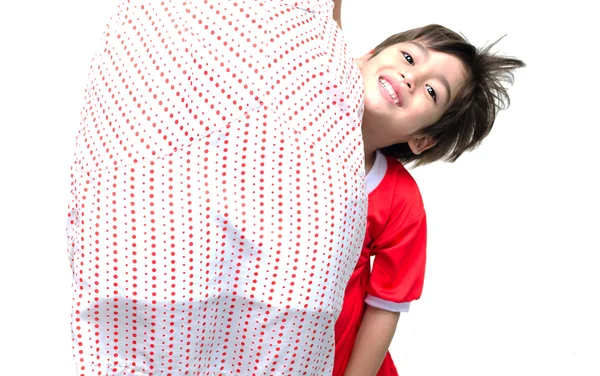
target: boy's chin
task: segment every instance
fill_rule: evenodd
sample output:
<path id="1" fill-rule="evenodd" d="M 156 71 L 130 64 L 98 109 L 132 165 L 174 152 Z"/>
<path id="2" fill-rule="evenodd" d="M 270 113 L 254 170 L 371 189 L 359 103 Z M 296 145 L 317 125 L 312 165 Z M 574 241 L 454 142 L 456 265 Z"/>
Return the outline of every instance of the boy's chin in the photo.
<path id="1" fill-rule="evenodd" d="M 365 104 L 364 114 L 363 116 L 363 120 L 367 120 L 372 122 L 376 122 L 379 124 L 376 126 L 381 126 L 382 124 L 386 124 L 393 123 L 394 116 L 393 109 L 391 110 L 383 106 L 369 106 Z"/>
<path id="2" fill-rule="evenodd" d="M 380 95 L 376 94 L 371 94 L 373 95 L 365 96 L 365 109 L 370 111 L 379 113 L 386 114 L 394 113 L 394 111 L 399 109 L 399 107 L 388 101 Z"/>

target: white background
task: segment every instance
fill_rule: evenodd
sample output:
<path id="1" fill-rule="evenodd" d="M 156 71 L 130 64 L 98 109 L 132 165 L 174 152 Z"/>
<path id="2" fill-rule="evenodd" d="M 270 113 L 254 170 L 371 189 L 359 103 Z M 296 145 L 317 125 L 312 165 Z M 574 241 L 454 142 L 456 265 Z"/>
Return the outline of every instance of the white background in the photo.
<path id="1" fill-rule="evenodd" d="M 442 163 L 413 170 L 425 199 L 429 223 L 428 267 L 423 297 L 402 317 L 391 349 L 401 375 L 600 375 L 600 271 L 598 153 L 600 90 L 598 49 L 597 13 L 582 1 L 558 2 L 504 1 L 438 1 L 344 0 L 343 25 L 356 57 L 368 51 L 389 34 L 430 23 L 440 23 L 464 34 L 473 44 L 480 45 L 507 35 L 498 45 L 497 51 L 523 59 L 529 66 L 516 72 L 509 110 L 500 113 L 492 133 L 482 146 L 453 164 Z M 5 1 L 0 7 L 0 340 L 0 375 L 75 375 L 70 342 L 70 274 L 64 232 L 69 184 L 69 173 L 88 67 L 115 0 L 41 1 Z"/>

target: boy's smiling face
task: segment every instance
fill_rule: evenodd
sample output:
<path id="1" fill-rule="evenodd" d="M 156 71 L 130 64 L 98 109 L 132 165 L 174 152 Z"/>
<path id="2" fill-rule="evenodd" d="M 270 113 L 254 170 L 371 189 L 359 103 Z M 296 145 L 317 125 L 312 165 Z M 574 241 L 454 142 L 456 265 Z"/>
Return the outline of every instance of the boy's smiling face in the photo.
<path id="1" fill-rule="evenodd" d="M 422 129 L 437 122 L 452 103 L 465 80 L 464 65 L 457 57 L 426 48 L 424 44 L 415 41 L 399 43 L 388 47 L 375 56 L 370 53 L 356 60 L 361 70 L 364 84 L 365 111 L 363 119 L 363 135 L 366 145 L 373 150 L 399 143 L 407 142 L 414 154 L 418 154 L 435 144 L 433 139 L 421 133 Z"/>

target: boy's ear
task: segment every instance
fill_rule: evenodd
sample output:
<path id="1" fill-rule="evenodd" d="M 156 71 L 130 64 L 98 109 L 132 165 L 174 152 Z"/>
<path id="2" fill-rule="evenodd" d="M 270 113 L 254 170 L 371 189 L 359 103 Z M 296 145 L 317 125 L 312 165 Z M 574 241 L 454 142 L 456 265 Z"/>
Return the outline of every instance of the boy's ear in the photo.
<path id="1" fill-rule="evenodd" d="M 370 59 L 374 52 L 374 50 L 371 50 L 366 54 L 359 58 L 356 58 L 355 61 L 359 67 L 360 68 L 362 68 L 366 62 Z"/>
<path id="2" fill-rule="evenodd" d="M 418 155 L 427 150 L 435 146 L 436 142 L 431 136 L 427 135 L 417 136 L 411 137 L 408 141 L 408 145 L 411 150 L 413 154 Z"/>

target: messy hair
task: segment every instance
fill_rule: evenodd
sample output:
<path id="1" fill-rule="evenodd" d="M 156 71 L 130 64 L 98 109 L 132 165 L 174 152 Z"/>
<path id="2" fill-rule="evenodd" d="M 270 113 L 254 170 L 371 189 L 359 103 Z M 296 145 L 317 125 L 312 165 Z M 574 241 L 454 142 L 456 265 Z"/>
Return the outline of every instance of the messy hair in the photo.
<path id="1" fill-rule="evenodd" d="M 390 46 L 401 42 L 418 41 L 430 49 L 455 56 L 464 64 L 466 81 L 451 105 L 437 122 L 425 128 L 422 132 L 436 140 L 436 145 L 418 155 L 413 154 L 406 143 L 392 145 L 381 149 L 383 154 L 392 156 L 404 163 L 414 162 L 415 165 L 423 165 L 439 160 L 454 162 L 466 151 L 474 150 L 491 131 L 498 111 L 508 108 L 510 100 L 504 83 L 513 83 L 513 71 L 517 68 L 526 66 L 523 61 L 510 57 L 500 56 L 489 51 L 498 41 L 480 49 L 472 45 L 462 36 L 443 26 L 434 24 L 410 30 L 390 36 L 374 49 L 373 56 Z"/>

